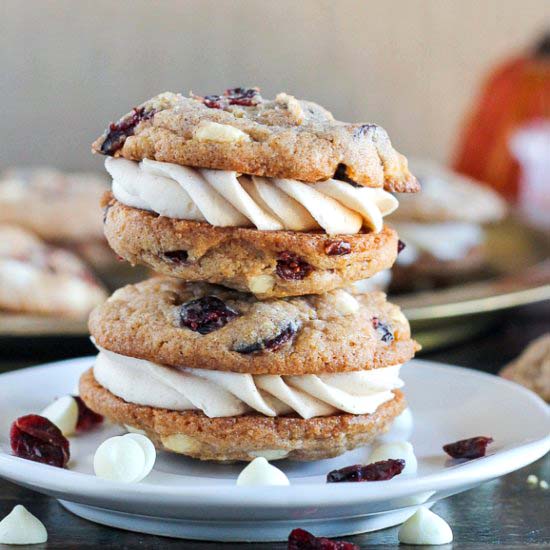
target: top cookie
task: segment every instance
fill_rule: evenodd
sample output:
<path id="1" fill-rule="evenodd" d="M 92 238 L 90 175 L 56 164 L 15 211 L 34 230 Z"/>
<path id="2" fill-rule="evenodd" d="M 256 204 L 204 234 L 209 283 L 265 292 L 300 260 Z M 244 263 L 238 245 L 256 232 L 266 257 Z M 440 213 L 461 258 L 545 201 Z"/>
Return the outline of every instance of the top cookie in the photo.
<path id="1" fill-rule="evenodd" d="M 285 93 L 278 94 L 274 101 L 263 99 L 256 88 L 233 88 L 220 95 L 196 96 L 187 97 L 169 92 L 161 94 L 147 101 L 111 125 L 93 145 L 93 152 L 140 161 L 145 158 L 197 167 L 236 171 L 245 174 L 314 182 L 334 178 L 369 187 L 383 187 L 387 190 L 399 192 L 415 192 L 420 189 L 416 178 L 408 171 L 406 158 L 394 149 L 385 130 L 374 124 L 350 124 L 336 121 L 330 112 L 312 102 L 299 100 Z"/>

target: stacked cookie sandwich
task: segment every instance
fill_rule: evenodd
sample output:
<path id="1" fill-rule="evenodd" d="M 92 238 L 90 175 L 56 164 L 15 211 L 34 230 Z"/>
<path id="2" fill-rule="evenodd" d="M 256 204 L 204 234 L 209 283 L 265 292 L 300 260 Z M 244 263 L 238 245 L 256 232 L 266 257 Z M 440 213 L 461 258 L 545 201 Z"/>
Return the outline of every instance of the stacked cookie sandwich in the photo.
<path id="1" fill-rule="evenodd" d="M 397 201 L 388 191 L 413 192 L 419 189 L 404 157 L 393 149 L 385 130 L 373 124 L 342 124 L 321 106 L 283 94 L 265 101 L 256 89 L 236 88 L 219 95 L 203 97 L 164 93 L 146 102 L 114 124 L 92 145 L 95 152 L 107 155 L 106 168 L 113 180 L 112 191 L 104 200 L 106 237 L 117 254 L 134 264 L 145 265 L 164 275 L 118 290 L 90 316 L 90 331 L 100 352 L 93 368 L 81 377 L 80 394 L 89 407 L 131 430 L 143 430 L 160 448 L 206 460 L 251 460 L 255 458 L 310 460 L 332 457 L 368 442 L 387 429 L 405 407 L 398 370 L 418 349 L 403 314 L 379 292 L 355 294 L 351 284 L 392 266 L 399 250 L 396 232 L 383 224 L 383 217 L 397 207 Z"/>

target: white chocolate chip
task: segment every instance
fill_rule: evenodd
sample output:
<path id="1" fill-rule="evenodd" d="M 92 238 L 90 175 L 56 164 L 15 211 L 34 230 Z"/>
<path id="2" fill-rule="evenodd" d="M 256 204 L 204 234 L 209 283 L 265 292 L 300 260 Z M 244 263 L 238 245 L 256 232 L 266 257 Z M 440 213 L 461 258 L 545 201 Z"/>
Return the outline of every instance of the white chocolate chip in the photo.
<path id="1" fill-rule="evenodd" d="M 118 436 L 107 439 L 99 446 L 95 453 L 93 463 L 95 473 L 97 477 L 110 480 L 129 483 L 133 482 L 140 481 L 146 465 L 146 457 L 141 445 L 129 437 Z"/>
<path id="2" fill-rule="evenodd" d="M 269 275 L 261 275 L 253 277 L 249 280 L 249 289 L 252 293 L 257 294 L 262 294 L 268 292 L 272 290 L 275 284 L 275 280 L 273 276 Z"/>
<path id="3" fill-rule="evenodd" d="M 229 125 L 221 124 L 212 121 L 202 120 L 194 132 L 194 138 L 200 141 L 210 141 L 228 143 L 246 141 L 251 141 L 250 136 L 241 130 L 235 127 Z"/>
<path id="4" fill-rule="evenodd" d="M 438 545 L 447 544 L 453 541 L 453 536 L 451 528 L 445 520 L 425 507 L 420 507 L 407 521 L 403 523 L 398 532 L 398 538 L 401 543 L 417 545 Z"/>
<path id="5" fill-rule="evenodd" d="M 279 104 L 285 106 L 293 118 L 295 123 L 299 125 L 304 121 L 305 115 L 300 103 L 295 97 L 286 93 L 282 92 L 276 96 L 275 101 Z"/>
<path id="6" fill-rule="evenodd" d="M 71 396 L 67 395 L 56 400 L 46 407 L 40 414 L 42 416 L 48 419 L 59 428 L 64 436 L 69 436 L 75 433 L 78 420 L 78 406 L 75 399 Z"/>
<path id="7" fill-rule="evenodd" d="M 360 306 L 358 300 L 351 295 L 347 292 L 343 290 L 339 290 L 334 293 L 334 305 L 337 311 L 342 315 L 349 315 L 354 313 L 358 311 Z"/>
<path id="8" fill-rule="evenodd" d="M 255 486 L 278 485 L 291 485 L 286 475 L 279 469 L 272 465 L 263 457 L 257 457 L 243 469 L 238 477 L 236 484 L 239 486 Z"/>
<path id="9" fill-rule="evenodd" d="M 549 485 L 547 481 L 545 480 L 540 480 L 539 485 L 540 488 L 544 490 L 547 490 L 549 487 Z"/>
<path id="10" fill-rule="evenodd" d="M 190 452 L 197 451 L 200 447 L 200 443 L 196 440 L 184 434 L 173 434 L 169 436 L 161 437 L 161 441 L 165 448 L 175 452 L 184 454 Z"/>
<path id="11" fill-rule="evenodd" d="M 134 433 L 125 434 L 123 437 L 131 439 L 140 445 L 144 453 L 145 459 L 145 464 L 139 480 L 140 481 L 146 477 L 152 470 L 154 466 L 156 459 L 156 450 L 154 445 L 150 439 L 146 435 Z"/>
<path id="12" fill-rule="evenodd" d="M 0 523 L 0 544 L 6 544 L 21 545 L 45 543 L 48 539 L 48 535 L 44 524 L 32 514 L 23 505 L 16 505 L 10 514 L 5 517 Z"/>
<path id="13" fill-rule="evenodd" d="M 132 434 L 137 434 L 146 435 L 148 434 L 144 431 L 138 428 L 128 425 L 124 425 L 124 426 L 128 432 Z"/>
<path id="14" fill-rule="evenodd" d="M 405 467 L 401 475 L 415 474 L 417 470 L 417 461 L 412 444 L 404 441 L 399 442 L 390 442 L 381 444 L 374 449 L 369 458 L 370 463 L 391 459 L 401 459 L 405 460 Z"/>
<path id="15" fill-rule="evenodd" d="M 270 450 L 266 449 L 261 451 L 252 451 L 248 453 L 252 458 L 262 457 L 269 461 L 272 460 L 280 460 L 286 458 L 290 452 L 283 450 L 276 450 L 278 449 Z"/>
<path id="16" fill-rule="evenodd" d="M 535 475 L 531 474 L 527 477 L 526 482 L 530 485 L 537 485 L 539 481 L 538 477 Z"/>

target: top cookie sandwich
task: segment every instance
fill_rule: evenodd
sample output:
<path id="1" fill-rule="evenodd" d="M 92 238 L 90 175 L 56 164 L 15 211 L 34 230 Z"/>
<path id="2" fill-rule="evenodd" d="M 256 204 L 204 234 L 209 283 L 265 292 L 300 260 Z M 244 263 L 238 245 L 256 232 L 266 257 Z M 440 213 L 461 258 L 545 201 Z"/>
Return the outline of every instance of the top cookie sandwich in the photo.
<path id="1" fill-rule="evenodd" d="M 105 165 L 113 180 L 112 194 L 106 198 L 105 233 L 114 251 L 131 262 L 148 265 L 157 271 L 190 281 L 207 281 L 255 294 L 260 299 L 325 292 L 369 277 L 393 264 L 397 254 L 397 234 L 383 225 L 383 217 L 397 208 L 397 199 L 387 191 L 415 192 L 419 186 L 408 170 L 406 159 L 394 150 L 384 129 L 372 124 L 348 124 L 336 121 L 323 107 L 280 93 L 275 100 L 264 100 L 256 89 L 227 89 L 222 96 L 188 97 L 166 92 L 146 102 L 114 124 L 94 144 L 94 151 L 109 155 Z"/>

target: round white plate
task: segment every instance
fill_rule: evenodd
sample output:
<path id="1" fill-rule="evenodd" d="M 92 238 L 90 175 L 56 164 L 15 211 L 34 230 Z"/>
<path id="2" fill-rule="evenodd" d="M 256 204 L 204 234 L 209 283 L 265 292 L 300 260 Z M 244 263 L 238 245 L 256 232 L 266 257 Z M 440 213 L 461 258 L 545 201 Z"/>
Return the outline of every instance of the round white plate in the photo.
<path id="1" fill-rule="evenodd" d="M 93 357 L 87 357 L 20 370 L 0 375 L 0 476 L 58 499 L 71 511 L 93 521 L 135 531 L 193 539 L 251 541 L 284 540 L 292 528 L 302 527 L 322 536 L 339 536 L 383 528 L 402 522 L 422 503 L 428 505 L 440 499 L 525 466 L 542 456 L 550 449 L 550 417 L 547 405 L 534 394 L 515 384 L 488 374 L 457 367 L 416 360 L 402 368 L 406 394 L 414 420 L 413 433 L 395 430 L 384 438 L 407 439 L 414 445 L 419 464 L 418 474 L 406 477 L 401 475 L 387 482 L 325 484 L 325 476 L 330 470 L 352 464 L 368 462 L 369 447 L 358 449 L 335 459 L 309 463 L 277 462 L 292 481 L 289 487 L 236 487 L 235 480 L 243 465 L 223 465 L 206 463 L 160 452 L 153 472 L 140 484 L 121 484 L 95 478 L 92 467 L 93 453 L 101 441 L 110 436 L 121 433 L 121 429 L 111 425 L 71 438 L 71 460 L 67 471 L 14 457 L 10 454 L 9 429 L 11 422 L 20 415 L 39 411 L 56 397 L 73 392 L 80 373 L 92 365 Z M 443 444 L 478 435 L 486 435 L 495 438 L 486 457 L 466 462 L 452 461 L 442 451 Z"/>

